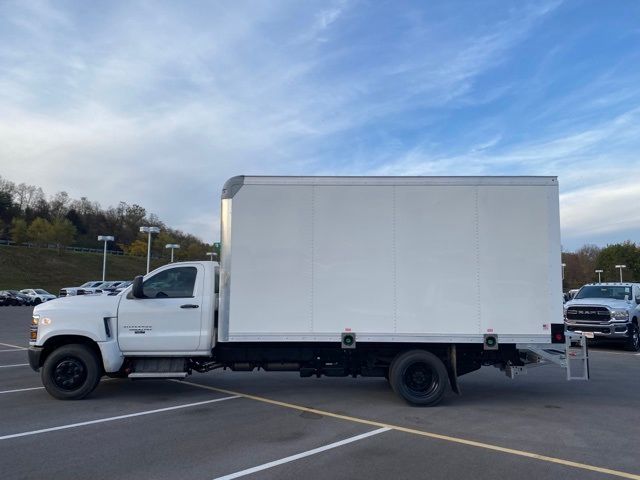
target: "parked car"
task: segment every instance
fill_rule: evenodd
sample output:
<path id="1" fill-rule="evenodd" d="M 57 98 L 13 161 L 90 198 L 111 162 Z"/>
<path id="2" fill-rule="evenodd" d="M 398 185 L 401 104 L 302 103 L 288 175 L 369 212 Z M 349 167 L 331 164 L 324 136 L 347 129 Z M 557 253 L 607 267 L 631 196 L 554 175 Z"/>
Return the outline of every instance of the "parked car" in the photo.
<path id="1" fill-rule="evenodd" d="M 44 302 L 52 300 L 58 297 L 42 289 L 24 289 L 19 291 L 20 293 L 28 296 L 33 299 L 34 306 Z"/>
<path id="2" fill-rule="evenodd" d="M 591 332 L 596 339 L 616 340 L 624 344 L 629 351 L 640 351 L 640 332 L 639 328 L 640 314 L 640 283 L 596 283 L 586 285 L 581 288 L 572 300 L 568 301 L 564 307 L 564 313 L 566 329 L 571 332 Z"/>
<path id="3" fill-rule="evenodd" d="M 123 285 L 127 284 L 127 285 L 131 284 L 131 282 L 123 281 L 108 281 L 110 282 L 106 282 L 98 287 L 98 289 L 102 291 L 104 293 L 110 293 L 116 290 L 117 289 L 122 288 Z"/>
<path id="4" fill-rule="evenodd" d="M 59 295 L 61 297 L 78 295 L 82 295 L 88 293 L 94 293 L 95 289 L 104 282 L 100 281 L 90 281 L 86 282 L 78 287 L 66 287 L 60 290 Z"/>
<path id="5" fill-rule="evenodd" d="M 0 306 L 6 306 L 10 304 L 10 298 L 4 291 L 0 291 Z"/>
<path id="6" fill-rule="evenodd" d="M 35 305 L 35 302 L 33 298 L 29 296 L 24 294 L 17 290 L 7 290 L 11 293 L 20 299 L 23 303 L 23 305 L 31 306 Z"/>
<path id="7" fill-rule="evenodd" d="M 24 296 L 18 292 L 14 290 L 6 290 L 1 292 L 0 293 L 4 298 L 3 304 L 6 306 L 17 306 L 30 305 L 32 300 L 28 297 Z"/>
<path id="8" fill-rule="evenodd" d="M 133 282 L 131 281 L 123 281 L 118 285 L 113 288 L 108 289 L 104 292 L 109 295 L 116 295 L 120 293 L 123 290 L 130 286 Z"/>

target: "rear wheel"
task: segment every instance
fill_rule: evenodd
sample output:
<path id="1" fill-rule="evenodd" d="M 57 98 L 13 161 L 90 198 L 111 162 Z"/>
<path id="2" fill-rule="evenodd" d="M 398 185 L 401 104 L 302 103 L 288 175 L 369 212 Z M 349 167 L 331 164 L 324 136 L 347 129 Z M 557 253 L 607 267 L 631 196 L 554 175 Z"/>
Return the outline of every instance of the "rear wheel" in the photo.
<path id="1" fill-rule="evenodd" d="M 640 351 L 640 330 L 637 323 L 632 323 L 630 327 L 629 334 L 626 343 L 626 349 L 630 351 L 634 351 L 635 352 Z"/>
<path id="2" fill-rule="evenodd" d="M 390 382 L 393 390 L 410 404 L 421 406 L 434 406 L 441 401 L 446 391 L 448 376 L 446 368 L 441 360 L 433 353 L 423 350 L 413 350 L 401 354 L 393 361 L 390 371 Z"/>
<path id="3" fill-rule="evenodd" d="M 61 347 L 53 351 L 45 360 L 41 373 L 43 385 L 49 394 L 58 399 L 67 400 L 82 399 L 91 393 L 96 387 L 102 375 L 102 368 L 95 353 L 87 345 L 77 344 L 69 344 Z"/>

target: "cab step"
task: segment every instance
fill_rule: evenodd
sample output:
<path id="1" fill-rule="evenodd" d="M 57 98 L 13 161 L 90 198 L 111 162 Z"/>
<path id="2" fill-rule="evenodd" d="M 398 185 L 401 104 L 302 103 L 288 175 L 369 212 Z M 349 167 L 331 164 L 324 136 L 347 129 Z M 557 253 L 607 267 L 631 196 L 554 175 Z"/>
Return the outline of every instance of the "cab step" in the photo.
<path id="1" fill-rule="evenodd" d="M 133 372 L 128 375 L 128 378 L 135 379 L 155 379 L 153 378 L 161 379 L 174 378 L 176 379 L 185 378 L 189 375 L 188 372 Z"/>
<path id="2" fill-rule="evenodd" d="M 182 357 L 160 357 L 152 358 L 147 357 L 143 358 L 132 358 L 132 370 L 127 377 L 133 379 L 149 379 L 184 378 L 188 376 L 190 372 L 187 359 Z"/>

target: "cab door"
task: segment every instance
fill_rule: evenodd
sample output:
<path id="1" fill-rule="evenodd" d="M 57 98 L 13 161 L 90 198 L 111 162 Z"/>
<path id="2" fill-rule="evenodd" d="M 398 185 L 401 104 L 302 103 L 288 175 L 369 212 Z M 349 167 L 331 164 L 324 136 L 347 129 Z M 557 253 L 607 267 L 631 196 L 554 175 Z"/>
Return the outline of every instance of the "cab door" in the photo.
<path id="1" fill-rule="evenodd" d="M 143 283 L 144 298 L 134 298 L 130 291 L 121 300 L 118 310 L 118 343 L 122 352 L 164 352 L 171 353 L 196 351 L 200 345 L 204 289 L 204 267 L 195 263 L 169 266 L 148 276 Z"/>

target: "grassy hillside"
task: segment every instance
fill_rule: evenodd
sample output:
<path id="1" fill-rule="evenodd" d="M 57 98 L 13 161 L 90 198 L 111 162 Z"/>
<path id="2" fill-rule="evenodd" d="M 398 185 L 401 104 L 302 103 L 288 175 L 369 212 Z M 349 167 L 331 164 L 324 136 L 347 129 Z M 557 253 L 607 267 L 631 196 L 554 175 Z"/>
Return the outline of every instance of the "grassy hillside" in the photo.
<path id="1" fill-rule="evenodd" d="M 102 276 L 102 264 L 103 258 L 101 254 L 68 252 L 60 254 L 53 250 L 34 248 L 12 247 L 0 246 L 0 290 L 9 289 L 42 288 L 56 295 L 61 287 L 76 286 L 90 280 L 100 280 Z M 134 275 L 144 274 L 146 270 L 146 258 L 109 255 L 107 259 L 106 280 L 124 280 L 133 279 Z M 168 262 L 164 259 L 150 262 L 152 269 Z"/>

